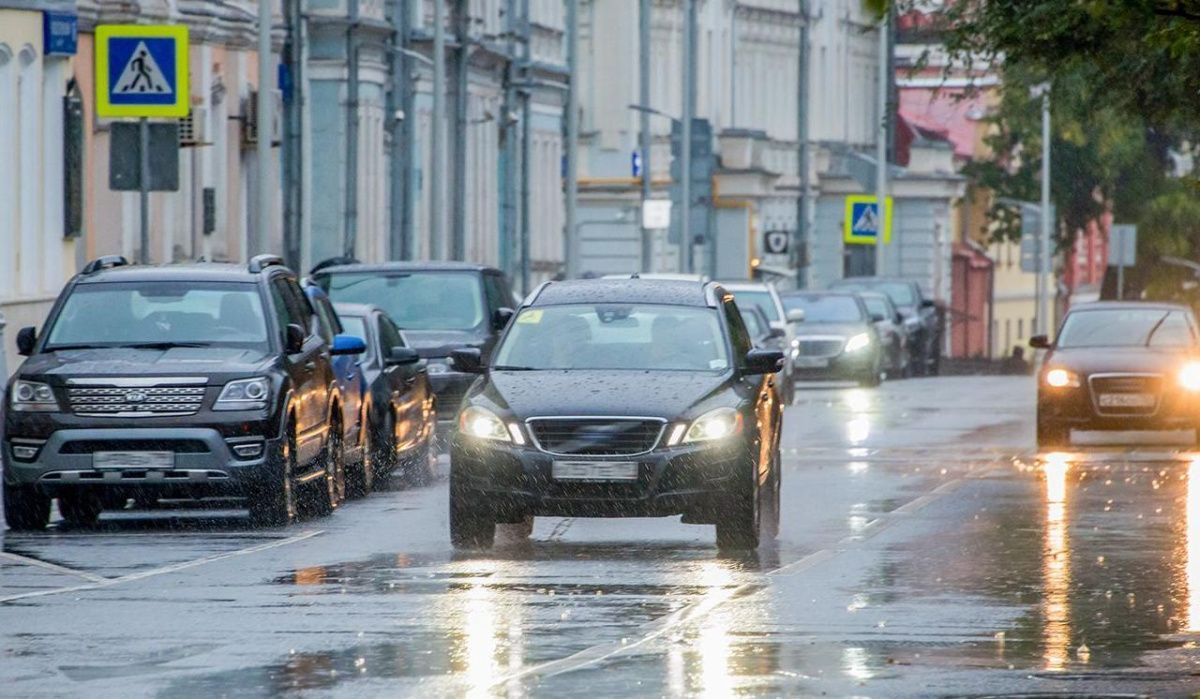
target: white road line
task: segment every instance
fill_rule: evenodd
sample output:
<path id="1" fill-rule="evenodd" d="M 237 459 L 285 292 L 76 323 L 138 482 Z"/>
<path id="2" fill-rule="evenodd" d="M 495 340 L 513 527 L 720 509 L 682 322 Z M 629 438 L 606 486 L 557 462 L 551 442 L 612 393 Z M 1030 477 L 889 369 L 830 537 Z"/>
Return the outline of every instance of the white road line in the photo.
<path id="1" fill-rule="evenodd" d="M 217 554 L 194 560 L 175 564 L 114 578 L 102 578 L 98 581 L 88 584 L 28 592 L 0 598 L 0 605 L 19 600 L 108 587 L 124 582 L 134 581 L 171 573 L 227 559 L 251 554 L 300 542 L 324 533 L 324 530 L 315 530 L 296 535 L 285 539 L 277 540 L 221 554 Z"/>
<path id="2" fill-rule="evenodd" d="M 534 665 L 496 679 L 488 687 L 495 687 L 533 676 L 555 676 L 584 668 L 635 649 L 661 637 L 670 630 L 685 625 L 703 617 L 732 599 L 755 594 L 766 588 L 756 581 L 744 583 L 732 589 L 727 594 L 699 600 L 646 625 L 647 632 L 635 640 L 626 642 L 611 642 L 590 647 L 566 657 Z M 920 510 L 959 487 L 967 480 L 982 477 L 974 474 L 965 478 L 956 478 L 941 485 L 869 523 L 859 532 L 842 538 L 832 547 L 818 550 L 786 565 L 767 572 L 764 577 L 797 575 L 837 555 L 845 546 L 862 541 L 876 535 L 891 525 Z"/>
<path id="3" fill-rule="evenodd" d="M 78 577 L 88 580 L 95 583 L 106 582 L 109 578 L 84 571 L 74 569 L 37 559 L 19 555 L 9 552 L 0 552 L 0 557 L 21 564 L 36 567 L 66 575 Z"/>

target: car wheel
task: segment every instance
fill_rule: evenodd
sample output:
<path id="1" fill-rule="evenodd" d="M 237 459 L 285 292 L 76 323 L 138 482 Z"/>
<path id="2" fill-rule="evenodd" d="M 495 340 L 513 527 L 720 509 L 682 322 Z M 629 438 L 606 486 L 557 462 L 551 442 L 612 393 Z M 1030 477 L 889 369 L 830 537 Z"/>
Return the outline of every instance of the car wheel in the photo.
<path id="1" fill-rule="evenodd" d="M 463 487 L 455 476 L 452 465 L 450 478 L 449 501 L 449 519 L 451 542 L 455 548 L 489 548 L 494 544 L 496 525 L 490 503 L 485 499 Z"/>
<path id="2" fill-rule="evenodd" d="M 752 473 L 747 473 L 743 479 L 742 492 L 732 493 L 728 496 L 725 507 L 720 508 L 717 513 L 716 540 L 718 548 L 722 550 L 756 550 L 760 542 L 762 519 L 761 507 L 762 489 Z"/>
<path id="3" fill-rule="evenodd" d="M 268 475 L 258 489 L 250 494 L 249 513 L 252 523 L 259 526 L 285 526 L 293 520 L 296 514 L 296 503 L 294 477 L 296 466 L 296 446 L 294 425 L 289 425 L 286 436 L 277 453 L 268 466 Z"/>
<path id="4" fill-rule="evenodd" d="M 314 504 L 317 516 L 325 516 L 331 514 L 344 499 L 346 490 L 344 440 L 340 423 L 335 421 L 331 424 L 330 432 L 321 461 L 325 471 L 325 477 L 315 480 Z"/>
<path id="5" fill-rule="evenodd" d="M 375 433 L 369 414 L 364 424 L 362 456 L 360 464 L 348 476 L 347 493 L 350 498 L 359 498 L 364 497 L 374 489 L 375 463 L 376 459 L 375 450 Z"/>
<path id="6" fill-rule="evenodd" d="M 36 531 L 44 529 L 49 522 L 50 506 L 50 498 L 40 493 L 33 486 L 22 486 L 3 484 L 3 503 L 5 520 L 9 528 L 15 531 Z"/>
<path id="7" fill-rule="evenodd" d="M 374 466 L 376 473 L 375 486 L 379 487 L 394 472 L 397 460 L 395 442 L 395 417 L 389 412 L 384 418 L 374 441 L 376 452 Z"/>
<path id="8" fill-rule="evenodd" d="M 96 523 L 103 508 L 99 495 L 91 492 L 76 492 L 62 495 L 57 499 L 60 512 L 67 523 L 73 526 L 92 526 Z"/>

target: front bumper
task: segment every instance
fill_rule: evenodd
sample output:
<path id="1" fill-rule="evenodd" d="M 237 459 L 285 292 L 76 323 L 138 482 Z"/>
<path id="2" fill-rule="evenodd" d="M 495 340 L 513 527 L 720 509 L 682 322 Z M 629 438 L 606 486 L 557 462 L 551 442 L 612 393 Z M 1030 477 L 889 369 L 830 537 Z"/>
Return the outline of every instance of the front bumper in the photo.
<path id="1" fill-rule="evenodd" d="M 733 490 L 737 476 L 755 468 L 754 451 L 741 438 L 714 445 L 691 445 L 659 449 L 644 455 L 625 457 L 576 456 L 556 456 L 531 447 L 474 439 L 455 433 L 451 450 L 452 483 L 487 502 L 495 503 L 497 521 L 518 521 L 526 515 L 604 517 L 668 516 L 682 514 L 691 522 L 715 522 L 724 500 Z M 556 460 L 638 462 L 637 480 L 600 482 L 560 481 L 552 477 L 552 464 Z"/>
<path id="2" fill-rule="evenodd" d="M 1043 386 L 1039 387 L 1037 408 L 1039 422 L 1046 425 L 1085 430 L 1112 431 L 1173 430 L 1193 429 L 1200 426 L 1200 395 L 1177 390 L 1165 390 L 1159 395 L 1158 404 L 1153 410 L 1141 414 L 1128 411 L 1103 410 L 1098 407 L 1086 381 L 1082 387 L 1053 389 Z"/>
<path id="3" fill-rule="evenodd" d="M 866 350 L 852 353 L 844 353 L 831 357 L 798 357 L 794 359 L 795 368 L 793 374 L 794 379 L 798 381 L 809 380 L 857 380 L 879 365 L 879 350 L 875 346 Z"/>

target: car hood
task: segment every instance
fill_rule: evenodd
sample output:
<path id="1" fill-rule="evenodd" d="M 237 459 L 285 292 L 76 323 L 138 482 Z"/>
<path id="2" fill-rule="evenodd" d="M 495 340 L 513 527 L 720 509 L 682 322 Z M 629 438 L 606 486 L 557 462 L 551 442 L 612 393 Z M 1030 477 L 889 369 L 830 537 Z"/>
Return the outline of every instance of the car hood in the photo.
<path id="1" fill-rule="evenodd" d="M 832 335 L 846 337 L 867 331 L 868 326 L 864 323 L 810 323 L 806 321 L 798 326 L 796 332 L 796 338 L 801 339 L 811 336 L 828 336 Z"/>
<path id="2" fill-rule="evenodd" d="M 499 406 L 507 406 L 519 420 L 539 416 L 624 416 L 657 417 L 672 420 L 685 415 L 690 409 L 726 386 L 733 380 L 731 373 L 716 374 L 705 372 L 675 371 L 649 371 L 574 370 L 570 371 L 491 371 L 482 394 Z"/>
<path id="3" fill-rule="evenodd" d="M 25 376 L 59 377 L 63 379 L 81 377 L 123 377 L 188 376 L 203 375 L 207 377 L 243 376 L 264 370 L 273 362 L 272 358 L 260 350 L 214 347 L 198 348 L 175 348 L 163 350 L 143 350 L 124 348 L 106 348 L 54 351 L 38 355 L 27 360 L 18 373 Z"/>
<path id="4" fill-rule="evenodd" d="M 1197 355 L 1194 351 L 1186 349 L 1133 347 L 1134 348 L 1087 348 L 1055 350 L 1046 360 L 1045 365 L 1050 367 L 1065 368 L 1084 375 L 1100 373 L 1163 373 L 1175 370 L 1184 361 Z"/>
<path id="5" fill-rule="evenodd" d="M 437 358 L 448 357 L 453 350 L 463 348 L 482 348 L 488 338 L 472 331 L 464 331 L 442 330 L 433 331 L 413 330 L 403 330 L 404 337 L 422 358 Z"/>

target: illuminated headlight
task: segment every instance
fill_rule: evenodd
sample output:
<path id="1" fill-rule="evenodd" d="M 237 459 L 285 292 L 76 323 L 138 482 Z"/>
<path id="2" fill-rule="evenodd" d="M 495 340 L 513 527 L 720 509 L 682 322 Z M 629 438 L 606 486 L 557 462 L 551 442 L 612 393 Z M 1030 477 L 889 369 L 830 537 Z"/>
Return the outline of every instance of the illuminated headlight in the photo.
<path id="1" fill-rule="evenodd" d="M 1200 390 L 1200 362 L 1189 362 L 1183 366 L 1180 371 L 1178 379 L 1180 386 L 1186 390 L 1195 392 Z"/>
<path id="2" fill-rule="evenodd" d="M 511 442 L 513 439 L 509 429 L 501 419 L 491 411 L 477 406 L 470 406 L 461 412 L 459 418 L 459 429 L 462 434 L 481 439 L 505 442 Z"/>
<path id="3" fill-rule="evenodd" d="M 870 334 L 865 333 L 861 333 L 851 337 L 847 342 L 845 346 L 845 352 L 850 353 L 860 351 L 870 346 L 871 342 Z"/>
<path id="4" fill-rule="evenodd" d="M 742 431 L 742 415 L 732 408 L 718 408 L 703 415 L 692 422 L 683 437 L 683 443 L 699 442 L 720 440 L 736 435 Z"/>
<path id="5" fill-rule="evenodd" d="M 1073 387 L 1078 387 L 1080 383 L 1078 376 L 1072 372 L 1059 368 L 1048 370 L 1045 375 L 1045 382 L 1048 386 L 1056 388 Z"/>
<path id="6" fill-rule="evenodd" d="M 10 404 L 11 408 L 15 411 L 53 411 L 59 408 L 52 389 L 46 384 L 22 380 L 18 380 L 13 383 Z"/>
<path id="7" fill-rule="evenodd" d="M 269 390 L 269 380 L 261 376 L 256 378 L 236 380 L 226 384 L 214 405 L 214 410 L 255 410 L 267 407 L 267 398 Z"/>

